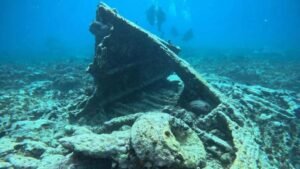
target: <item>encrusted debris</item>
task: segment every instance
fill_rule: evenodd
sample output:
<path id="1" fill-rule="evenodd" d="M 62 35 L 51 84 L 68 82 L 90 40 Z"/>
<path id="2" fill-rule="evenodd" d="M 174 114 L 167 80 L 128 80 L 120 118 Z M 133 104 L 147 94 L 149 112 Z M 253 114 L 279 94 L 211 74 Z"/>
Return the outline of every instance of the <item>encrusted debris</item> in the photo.
<path id="1" fill-rule="evenodd" d="M 88 71 L 94 77 L 96 88 L 91 98 L 82 104 L 83 109 L 77 117 L 85 116 L 94 112 L 101 107 L 119 100 L 158 82 L 165 79 L 174 72 L 177 74 L 184 83 L 184 88 L 176 103 L 186 108 L 190 102 L 199 98 L 205 101 L 213 107 L 217 106 L 221 102 L 214 91 L 189 64 L 177 56 L 180 50 L 179 48 L 168 43 L 139 27 L 121 16 L 105 4 L 101 4 L 97 11 L 96 20 L 91 26 L 96 39 L 96 52 L 94 61 L 89 67 Z M 99 23 L 106 25 L 111 28 L 109 32 L 104 38 L 98 36 L 96 25 Z"/>
<path id="2" fill-rule="evenodd" d="M 198 138 L 197 134 L 182 121 L 167 114 L 163 113 L 151 112 L 153 113 L 148 113 L 138 118 L 136 122 L 133 124 L 131 132 L 131 144 L 135 151 L 139 159 L 149 163 L 153 167 L 186 168 L 196 168 L 205 164 L 206 152 L 203 145 L 202 141 Z"/>

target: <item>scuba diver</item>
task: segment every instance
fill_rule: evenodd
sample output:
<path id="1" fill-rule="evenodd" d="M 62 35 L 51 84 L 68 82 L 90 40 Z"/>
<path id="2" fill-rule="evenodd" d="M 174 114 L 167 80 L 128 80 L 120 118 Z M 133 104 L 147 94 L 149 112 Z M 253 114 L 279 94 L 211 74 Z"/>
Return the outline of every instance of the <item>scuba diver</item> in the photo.
<path id="1" fill-rule="evenodd" d="M 162 8 L 154 5 L 151 5 L 146 12 L 146 15 L 148 23 L 153 26 L 157 26 L 158 31 L 161 32 L 162 32 L 161 27 L 162 29 L 162 25 L 166 20 L 166 15 Z"/>

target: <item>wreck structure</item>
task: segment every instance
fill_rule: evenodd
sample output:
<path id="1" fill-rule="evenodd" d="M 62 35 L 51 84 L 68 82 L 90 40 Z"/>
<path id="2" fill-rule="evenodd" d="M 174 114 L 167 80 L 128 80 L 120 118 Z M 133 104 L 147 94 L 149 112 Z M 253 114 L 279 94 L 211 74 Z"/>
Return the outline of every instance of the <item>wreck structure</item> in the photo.
<path id="1" fill-rule="evenodd" d="M 92 23 L 90 30 L 95 36 L 95 57 L 88 70 L 95 80 L 95 89 L 92 95 L 78 105 L 79 112 L 75 113 L 73 119 L 83 122 L 100 126 L 94 130 L 95 134 L 80 135 L 62 139 L 61 144 L 72 151 L 91 158 L 110 159 L 113 163 L 102 168 L 129 168 L 133 169 L 142 168 L 198 168 L 217 169 L 226 168 L 236 169 L 247 168 L 276 168 L 277 163 L 267 159 L 271 155 L 261 149 L 262 143 L 256 139 L 260 135 L 254 132 L 253 124 L 245 118 L 244 113 L 252 113 L 247 104 L 236 106 L 232 100 L 225 97 L 208 84 L 189 64 L 178 56 L 180 48 L 169 43 L 150 33 L 124 18 L 115 10 L 105 4 L 101 4 L 96 13 L 96 20 Z M 290 115 L 274 110 L 280 118 L 290 119 Z M 96 145 L 103 148 L 92 148 Z M 109 118 L 103 120 L 104 115 Z"/>
<path id="2" fill-rule="evenodd" d="M 140 91 L 151 85 L 152 85 L 163 79 L 165 79 L 174 72 L 180 77 L 184 84 L 184 88 L 178 101 L 178 105 L 186 107 L 189 102 L 193 100 L 201 99 L 207 102 L 215 108 L 220 103 L 220 99 L 213 90 L 200 76 L 187 62 L 177 56 L 181 49 L 169 43 L 144 30 L 133 23 L 121 17 L 114 11 L 102 5 L 98 11 L 96 21 L 92 24 L 90 29 L 95 36 L 96 40 L 96 52 L 94 61 L 90 66 L 88 70 L 93 76 L 95 80 L 96 86 L 95 92 L 86 104 L 84 108 L 84 113 L 90 112 L 94 108 L 98 106 L 104 106 L 115 101 L 123 98 L 135 92 Z M 100 32 L 103 31 L 102 25 L 107 25 L 110 30 L 105 38 Z"/>

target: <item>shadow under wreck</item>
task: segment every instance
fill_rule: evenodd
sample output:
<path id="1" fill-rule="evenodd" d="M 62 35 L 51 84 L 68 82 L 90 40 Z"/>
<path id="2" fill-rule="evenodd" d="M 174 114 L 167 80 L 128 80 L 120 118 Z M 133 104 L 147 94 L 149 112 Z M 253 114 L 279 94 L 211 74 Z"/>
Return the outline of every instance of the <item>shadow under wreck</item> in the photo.
<path id="1" fill-rule="evenodd" d="M 60 141 L 64 147 L 81 156 L 93 159 L 106 159 L 112 161 L 106 168 L 187 168 L 274 168 L 273 164 L 265 160 L 267 154 L 261 150 L 255 134 L 251 133 L 251 123 L 247 124 L 243 112 L 247 108 L 234 105 L 232 101 L 215 90 L 185 61 L 178 56 L 180 48 L 169 43 L 146 31 L 119 15 L 116 11 L 105 4 L 100 4 L 96 14 L 96 19 L 89 28 L 96 38 L 94 62 L 89 66 L 88 71 L 94 78 L 95 84 L 95 90 L 89 98 L 79 103 L 71 118 L 74 123 L 85 124 L 94 127 L 93 133 L 75 135 L 61 139 Z"/>

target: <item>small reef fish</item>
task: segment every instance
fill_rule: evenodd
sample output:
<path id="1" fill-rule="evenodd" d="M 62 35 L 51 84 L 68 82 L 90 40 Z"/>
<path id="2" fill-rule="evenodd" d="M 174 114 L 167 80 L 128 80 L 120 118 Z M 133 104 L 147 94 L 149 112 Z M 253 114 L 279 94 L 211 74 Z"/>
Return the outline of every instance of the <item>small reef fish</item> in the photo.
<path id="1" fill-rule="evenodd" d="M 199 99 L 197 100 L 191 101 L 189 104 L 189 109 L 193 112 L 199 114 L 205 114 L 209 113 L 212 109 L 211 105 L 206 102 L 206 101 Z"/>

